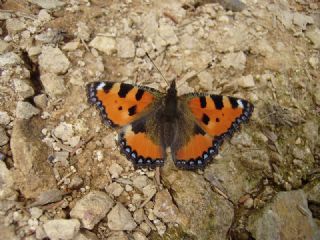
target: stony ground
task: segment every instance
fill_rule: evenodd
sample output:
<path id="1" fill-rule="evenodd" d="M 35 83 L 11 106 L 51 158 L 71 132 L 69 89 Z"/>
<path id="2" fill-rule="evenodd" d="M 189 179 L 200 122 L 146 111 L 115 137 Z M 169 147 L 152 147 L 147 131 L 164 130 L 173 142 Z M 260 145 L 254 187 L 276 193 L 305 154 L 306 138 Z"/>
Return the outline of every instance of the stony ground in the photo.
<path id="1" fill-rule="evenodd" d="M 320 239 L 320 33 L 320 3 L 316 0 L 240 1 L 136 0 L 113 1 L 109 0 L 2 0 L 0 13 L 0 236 L 4 239 L 124 239 L 263 239 Z M 176 169 L 169 160 L 160 172 L 161 180 L 159 185 L 155 179 L 158 174 L 154 171 L 133 169 L 132 164 L 121 155 L 115 143 L 116 132 L 103 126 L 96 110 L 86 103 L 85 84 L 92 81 L 105 80 L 133 82 L 165 90 L 166 84 L 145 55 L 147 51 L 169 81 L 177 77 L 179 94 L 195 91 L 232 95 L 249 99 L 256 107 L 251 121 L 223 145 L 220 153 L 204 171 L 190 172 Z"/>

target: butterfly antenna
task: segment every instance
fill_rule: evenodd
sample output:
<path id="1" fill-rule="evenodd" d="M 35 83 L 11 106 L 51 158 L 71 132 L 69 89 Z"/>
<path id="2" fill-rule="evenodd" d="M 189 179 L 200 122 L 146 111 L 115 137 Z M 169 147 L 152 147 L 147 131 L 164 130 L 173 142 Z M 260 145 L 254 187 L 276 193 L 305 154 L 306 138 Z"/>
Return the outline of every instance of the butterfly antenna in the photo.
<path id="1" fill-rule="evenodd" d="M 150 61 L 160 74 L 167 84 L 169 87 L 169 83 L 168 80 L 167 80 L 159 69 L 151 58 L 147 52 L 145 53 L 147 57 L 148 57 Z"/>

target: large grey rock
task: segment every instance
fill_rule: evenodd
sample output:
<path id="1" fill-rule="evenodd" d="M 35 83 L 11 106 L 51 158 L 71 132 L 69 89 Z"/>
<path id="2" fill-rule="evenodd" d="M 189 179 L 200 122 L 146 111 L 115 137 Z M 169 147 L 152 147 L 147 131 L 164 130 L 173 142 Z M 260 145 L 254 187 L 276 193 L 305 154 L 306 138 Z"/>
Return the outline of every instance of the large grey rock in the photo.
<path id="1" fill-rule="evenodd" d="M 17 101 L 16 112 L 16 117 L 19 119 L 30 119 L 31 117 L 36 115 L 40 113 L 40 110 L 36 108 L 31 104 L 29 102 L 19 101 L 18 103 Z"/>
<path id="2" fill-rule="evenodd" d="M 42 122 L 38 119 L 34 118 L 29 120 L 23 120 L 17 119 L 14 121 L 10 144 L 14 163 L 15 171 L 14 170 L 16 186 L 26 198 L 35 198 L 42 192 L 56 187 L 56 182 L 52 171 L 47 159 L 49 154 L 48 151 L 48 147 L 41 140 L 41 129 L 44 127 Z"/>
<path id="3" fill-rule="evenodd" d="M 105 193 L 100 191 L 92 191 L 77 202 L 75 206 L 71 211 L 70 213 L 71 217 L 80 219 L 82 226 L 83 227 L 87 229 L 93 229 L 96 224 L 103 218 L 104 218 L 111 208 L 113 204 L 113 200 Z"/>
<path id="4" fill-rule="evenodd" d="M 28 0 L 29 2 L 37 5 L 42 8 L 47 9 L 55 9 L 55 8 L 64 6 L 66 3 L 62 2 L 64 1 L 56 0 L 49 0 L 51 1 L 45 0 Z"/>
<path id="5" fill-rule="evenodd" d="M 156 194 L 155 200 L 154 213 L 157 217 L 161 218 L 164 222 L 176 222 L 179 212 L 178 208 L 173 204 L 172 198 L 168 190 L 162 190 Z"/>
<path id="6" fill-rule="evenodd" d="M 52 240 L 67 240 L 72 239 L 76 236 L 79 231 L 80 227 L 80 223 L 78 219 L 53 219 L 55 220 L 50 220 L 46 222 L 43 226 L 46 233 L 48 237 Z"/>
<path id="7" fill-rule="evenodd" d="M 114 38 L 102 36 L 97 36 L 89 43 L 89 47 L 90 46 L 100 51 L 105 53 L 105 54 L 109 55 L 115 52 L 116 52 L 116 42 L 114 39 Z"/>
<path id="8" fill-rule="evenodd" d="M 312 214 L 308 208 L 307 198 L 305 194 L 301 189 L 296 191 L 284 192 L 279 192 L 275 197 L 272 202 L 265 206 L 265 207 L 249 217 L 248 222 L 248 229 L 252 234 L 255 239 L 264 240 L 272 240 L 276 239 L 291 240 L 306 239 L 315 240 L 320 239 L 320 232 L 319 228 L 312 217 Z"/>
<path id="9" fill-rule="evenodd" d="M 0 57 L 0 67 L 2 67 L 14 65 L 18 64 L 22 62 L 21 58 L 16 54 L 12 52 L 7 52 L 9 53 L 1 54 Z"/>
<path id="10" fill-rule="evenodd" d="M 10 35 L 11 34 L 15 34 L 15 33 L 23 31 L 26 27 L 25 23 L 20 20 L 21 19 L 15 18 L 11 18 L 7 20 L 6 21 L 6 27 Z"/>
<path id="11" fill-rule="evenodd" d="M 173 195 L 174 201 L 181 213 L 177 220 L 182 228 L 183 231 L 194 236 L 198 239 L 224 239 L 232 223 L 234 213 L 233 210 L 233 206 L 226 200 L 222 198 L 211 190 L 210 184 L 200 175 L 196 173 L 187 171 L 171 171 L 168 169 L 164 169 L 162 176 L 164 182 L 166 182 L 174 194 Z"/>
<path id="12" fill-rule="evenodd" d="M 52 97 L 54 97 L 60 95 L 64 93 L 66 89 L 64 81 L 64 79 L 56 74 L 52 73 L 43 73 L 40 78 L 43 85 L 47 94 Z"/>
<path id="13" fill-rule="evenodd" d="M 110 212 L 107 217 L 108 221 L 108 226 L 111 230 L 124 231 L 130 231 L 136 228 L 137 226 L 131 214 L 121 203 L 117 203 Z"/>
<path id="14" fill-rule="evenodd" d="M 34 95 L 34 89 L 28 84 L 26 80 L 16 79 L 13 80 L 15 90 L 18 94 L 21 99 L 24 99 L 30 97 Z"/>
<path id="15" fill-rule="evenodd" d="M 9 139 L 6 133 L 5 129 L 0 126 L 0 146 L 2 146 L 8 143 L 9 141 Z"/>
<path id="16" fill-rule="evenodd" d="M 70 65 L 70 63 L 68 59 L 60 49 L 56 47 L 56 48 L 50 46 L 48 47 L 44 47 L 43 46 L 41 55 L 39 57 L 39 64 L 41 71 L 45 72 L 49 72 L 57 74 L 61 74 L 65 73 L 68 69 Z"/>

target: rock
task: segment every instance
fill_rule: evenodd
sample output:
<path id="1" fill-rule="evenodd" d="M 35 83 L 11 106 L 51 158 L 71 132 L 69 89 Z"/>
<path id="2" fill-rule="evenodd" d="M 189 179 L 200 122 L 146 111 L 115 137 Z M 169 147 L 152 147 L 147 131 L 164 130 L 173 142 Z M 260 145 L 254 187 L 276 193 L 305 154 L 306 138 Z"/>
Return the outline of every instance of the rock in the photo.
<path id="1" fill-rule="evenodd" d="M 7 52 L 9 53 L 1 54 L 0 57 L 0 67 L 10 66 L 15 65 L 22 63 L 22 61 L 20 57 L 16 54 L 12 52 Z"/>
<path id="2" fill-rule="evenodd" d="M 63 50 L 68 51 L 74 51 L 79 48 L 80 42 L 78 41 L 72 41 L 74 42 L 69 42 L 63 46 Z"/>
<path id="3" fill-rule="evenodd" d="M 90 37 L 90 32 L 91 32 L 89 27 L 88 27 L 86 23 L 82 22 L 78 22 L 77 25 L 77 30 L 76 35 L 78 38 L 83 40 L 84 41 L 89 41 Z"/>
<path id="4" fill-rule="evenodd" d="M 114 182 L 112 183 L 106 187 L 106 191 L 116 197 L 120 196 L 121 194 L 124 190 L 123 187 L 118 183 Z"/>
<path id="5" fill-rule="evenodd" d="M 143 220 L 144 222 L 144 212 L 143 208 L 140 208 L 136 210 L 133 215 L 134 217 L 135 222 L 140 223 L 138 224 L 142 223 Z"/>
<path id="6" fill-rule="evenodd" d="M 148 185 L 142 189 L 142 191 L 145 197 L 150 198 L 154 195 L 156 194 L 157 190 L 155 185 L 154 184 L 150 184 Z"/>
<path id="7" fill-rule="evenodd" d="M 28 53 L 28 54 L 30 57 L 39 55 L 40 54 L 42 50 L 41 47 L 37 46 L 33 46 L 27 49 Z"/>
<path id="8" fill-rule="evenodd" d="M 238 52 L 234 53 L 229 53 L 224 56 L 221 62 L 221 65 L 225 68 L 231 68 L 231 67 L 235 69 L 236 70 L 244 70 L 246 62 L 246 55 L 242 52 Z"/>
<path id="9" fill-rule="evenodd" d="M 9 49 L 11 45 L 5 41 L 4 40 L 0 40 L 0 54 L 2 54 L 9 50 Z"/>
<path id="10" fill-rule="evenodd" d="M 18 79 L 14 79 L 13 81 L 15 90 L 19 96 L 20 98 L 24 99 L 30 97 L 34 95 L 34 89 L 24 80 Z"/>
<path id="11" fill-rule="evenodd" d="M 15 231 L 15 227 L 13 225 L 9 226 L 5 226 L 4 224 L 0 224 L 0 235 L 2 239 L 15 240 L 17 240 L 22 239 L 16 235 Z"/>
<path id="12" fill-rule="evenodd" d="M 3 146 L 9 142 L 9 139 L 6 133 L 5 129 L 0 126 L 0 146 Z"/>
<path id="13" fill-rule="evenodd" d="M 76 175 L 77 176 L 72 177 L 70 182 L 68 186 L 71 189 L 79 189 L 83 184 L 83 179 L 80 177 Z"/>
<path id="14" fill-rule="evenodd" d="M 128 238 L 126 234 L 122 231 L 114 231 L 116 232 L 111 232 L 111 235 L 106 239 L 109 240 L 128 240 Z"/>
<path id="15" fill-rule="evenodd" d="M 319 28 L 315 28 L 311 30 L 310 30 L 305 33 L 307 38 L 313 43 L 313 48 L 318 49 L 320 49 L 320 30 Z"/>
<path id="16" fill-rule="evenodd" d="M 64 141 L 66 141 L 74 135 L 74 132 L 72 124 L 69 124 L 65 122 L 60 122 L 60 124 L 55 128 L 53 132 L 56 137 Z"/>
<path id="17" fill-rule="evenodd" d="M 48 29 L 38 34 L 34 37 L 36 41 L 41 42 L 42 46 L 45 42 L 46 43 L 50 44 L 55 45 L 64 40 L 64 35 L 61 29 L 56 29 L 48 28 Z M 43 49 L 40 51 L 43 52 Z M 47 48 L 49 47 L 44 47 Z"/>
<path id="18" fill-rule="evenodd" d="M 98 238 L 95 233 L 88 231 L 82 231 L 84 232 L 80 232 L 73 240 L 98 240 Z"/>
<path id="19" fill-rule="evenodd" d="M 68 59 L 61 50 L 57 47 L 55 48 L 50 46 L 48 47 L 44 47 L 43 46 L 41 55 L 39 57 L 39 64 L 41 71 L 46 72 L 54 73 L 57 74 L 61 74 L 65 73 L 68 69 L 70 65 L 70 63 Z"/>
<path id="20" fill-rule="evenodd" d="M 43 123 L 37 119 L 23 120 L 17 119 L 14 121 L 10 144 L 12 152 L 12 157 L 14 162 L 15 172 L 14 170 L 16 184 L 15 185 L 17 189 L 19 189 L 25 198 L 36 198 L 40 193 L 50 189 L 55 189 L 56 185 L 56 181 L 52 172 L 52 170 L 47 160 L 49 154 L 47 145 L 41 141 L 41 130 L 43 127 Z"/>
<path id="21" fill-rule="evenodd" d="M 20 101 L 17 102 L 16 111 L 16 117 L 20 119 L 30 119 L 31 117 L 36 115 L 40 113 L 40 110 L 36 108 L 28 102 Z"/>
<path id="22" fill-rule="evenodd" d="M 78 219 L 53 219 L 55 220 L 50 220 L 46 222 L 43 226 L 46 233 L 48 237 L 52 240 L 62 240 L 60 239 L 67 240 L 72 239 L 76 236 L 79 231 L 80 227 L 80 223 Z"/>
<path id="23" fill-rule="evenodd" d="M 313 24 L 314 22 L 313 18 L 304 14 L 296 12 L 293 15 L 293 23 L 298 26 L 303 30 L 307 30 L 306 29 L 307 24 Z"/>
<path id="24" fill-rule="evenodd" d="M 311 201 L 320 204 L 320 182 L 318 182 L 314 181 L 307 184 L 303 189 L 306 194 L 308 201 Z"/>
<path id="25" fill-rule="evenodd" d="M 20 19 L 15 18 L 11 18 L 6 20 L 6 29 L 7 29 L 9 34 L 15 34 L 24 30 L 26 27 L 25 23 L 20 20 Z"/>
<path id="26" fill-rule="evenodd" d="M 45 205 L 49 203 L 53 203 L 61 200 L 63 196 L 63 192 L 60 192 L 62 191 L 56 189 L 52 189 L 52 190 L 43 191 L 39 193 L 36 197 L 35 201 L 31 204 L 30 205 L 29 207 L 32 207 Z"/>
<path id="27" fill-rule="evenodd" d="M 66 3 L 62 2 L 64 1 L 56 0 L 49 0 L 51 1 L 43 0 L 28 0 L 29 2 L 37 5 L 42 8 L 50 10 L 53 9 L 64 6 Z"/>
<path id="28" fill-rule="evenodd" d="M 45 109 L 47 107 L 48 99 L 46 95 L 45 94 L 41 94 L 36 96 L 33 98 L 35 104 L 38 108 Z"/>
<path id="29" fill-rule="evenodd" d="M 130 231 L 136 228 L 138 226 L 137 225 L 132 217 L 130 213 L 121 203 L 117 203 L 115 207 L 111 210 L 107 217 L 108 221 L 108 226 L 111 230 L 124 231 Z"/>
<path id="30" fill-rule="evenodd" d="M 108 170 L 109 170 L 110 174 L 111 174 L 111 178 L 119 178 L 119 175 L 122 173 L 123 169 L 120 165 L 116 163 L 112 163 Z"/>
<path id="31" fill-rule="evenodd" d="M 177 44 L 178 40 L 179 40 L 174 31 L 174 27 L 170 25 L 166 24 L 161 24 L 159 28 L 159 34 L 162 39 L 166 42 L 166 44 L 174 45 Z"/>
<path id="32" fill-rule="evenodd" d="M 96 36 L 89 44 L 89 46 L 94 48 L 98 50 L 107 54 L 107 55 L 111 55 L 112 53 L 116 52 L 116 42 L 114 39 L 114 38 L 102 36 Z"/>
<path id="33" fill-rule="evenodd" d="M 255 239 L 263 240 L 276 239 L 320 239 L 320 231 L 312 217 L 312 214 L 308 208 L 306 196 L 302 190 L 296 190 L 298 191 L 283 192 L 279 192 L 273 200 L 261 210 L 249 216 L 247 228 Z"/>
<path id="34" fill-rule="evenodd" d="M 199 239 L 225 239 L 228 231 L 232 223 L 234 213 L 233 212 L 233 206 L 211 190 L 210 184 L 200 175 L 196 173 L 187 171 L 173 171 L 165 168 L 162 172 L 163 183 L 165 181 L 174 193 L 173 197 L 181 215 L 177 220 L 184 232 L 195 236 Z M 158 226 L 162 229 L 161 225 Z"/>
<path id="35" fill-rule="evenodd" d="M 43 85 L 47 94 L 52 97 L 54 97 L 60 95 L 64 93 L 66 89 L 64 81 L 62 77 L 57 75 L 53 73 L 43 73 L 40 78 Z"/>
<path id="36" fill-rule="evenodd" d="M 132 179 L 133 181 L 133 186 L 140 190 L 142 190 L 146 185 L 147 187 L 148 181 L 148 177 L 144 175 L 141 175 L 137 176 Z"/>
<path id="37" fill-rule="evenodd" d="M 199 80 L 199 84 L 203 89 L 207 90 L 211 90 L 212 88 L 212 84 L 214 80 L 212 75 L 207 71 L 203 71 L 201 72 L 196 76 L 198 77 L 200 81 Z"/>
<path id="38" fill-rule="evenodd" d="M 10 122 L 10 117 L 7 112 L 1 111 L 0 112 L 0 125 L 4 125 L 5 126 L 9 124 Z"/>
<path id="39" fill-rule="evenodd" d="M 117 46 L 117 51 L 118 57 L 123 58 L 133 58 L 135 55 L 135 45 L 133 41 L 131 39 L 127 38 L 121 38 L 119 39 L 118 39 L 116 44 Z"/>
<path id="40" fill-rule="evenodd" d="M 243 10 L 247 7 L 246 4 L 245 4 L 239 0 L 218 0 L 218 1 L 226 10 L 230 10 L 234 12 L 239 12 Z"/>
<path id="41" fill-rule="evenodd" d="M 136 231 L 136 232 L 133 233 L 133 239 L 136 240 L 148 240 L 148 238 L 141 232 Z"/>
<path id="42" fill-rule="evenodd" d="M 47 22 L 51 20 L 51 16 L 48 12 L 47 10 L 43 9 L 42 8 L 39 12 L 38 17 L 38 21 L 43 22 L 43 23 Z"/>
<path id="43" fill-rule="evenodd" d="M 247 88 L 254 87 L 255 85 L 254 79 L 252 75 L 251 74 L 249 75 L 240 77 L 237 81 L 237 82 L 240 87 Z"/>
<path id="44" fill-rule="evenodd" d="M 309 59 L 309 64 L 310 64 L 312 68 L 317 69 L 319 66 L 320 68 L 319 61 L 320 63 L 320 58 L 315 56 L 311 56 Z"/>
<path id="45" fill-rule="evenodd" d="M 35 207 L 33 207 L 29 209 L 29 211 L 31 215 L 32 218 L 37 219 L 43 214 L 43 210 L 41 208 Z"/>
<path id="46" fill-rule="evenodd" d="M 83 228 L 89 229 L 93 229 L 96 224 L 103 218 L 104 218 L 109 211 L 113 205 L 113 201 L 106 193 L 99 191 L 92 191 L 79 200 L 71 211 L 70 214 L 71 217 L 80 219 Z"/>
<path id="47" fill-rule="evenodd" d="M 2 161 L 0 161 L 0 200 L 4 200 L 6 199 L 10 200 L 13 198 L 14 201 L 16 193 L 11 189 L 14 187 L 14 181 L 12 172 L 7 169 L 6 164 Z"/>
<path id="48" fill-rule="evenodd" d="M 155 201 L 154 210 L 154 214 L 158 217 L 162 219 L 165 223 L 172 222 L 172 223 L 176 222 L 179 211 L 177 207 L 173 204 L 172 198 L 168 190 L 162 190 L 156 194 Z"/>

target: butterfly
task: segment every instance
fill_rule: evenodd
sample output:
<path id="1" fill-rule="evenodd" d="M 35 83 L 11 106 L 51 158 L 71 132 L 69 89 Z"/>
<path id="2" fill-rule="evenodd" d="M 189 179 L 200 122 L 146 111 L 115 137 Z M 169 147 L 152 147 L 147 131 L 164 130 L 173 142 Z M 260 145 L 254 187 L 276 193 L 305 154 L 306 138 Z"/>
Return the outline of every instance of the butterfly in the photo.
<path id="1" fill-rule="evenodd" d="M 147 167 L 152 168 L 163 166 L 167 155 L 167 149 L 170 148 L 172 157 L 176 167 L 189 170 L 203 169 L 218 152 L 219 148 L 226 137 L 231 136 L 239 127 L 241 123 L 248 121 L 254 109 L 251 103 L 243 99 L 226 96 L 200 93 L 191 93 L 178 96 L 175 81 L 172 81 L 168 90 L 164 93 L 152 88 L 125 83 L 111 82 L 92 82 L 87 85 L 87 94 L 89 103 L 96 106 L 100 111 L 103 123 L 114 128 L 120 128 L 118 140 L 121 151 L 132 162 L 135 167 Z"/>

